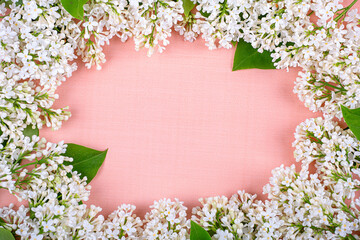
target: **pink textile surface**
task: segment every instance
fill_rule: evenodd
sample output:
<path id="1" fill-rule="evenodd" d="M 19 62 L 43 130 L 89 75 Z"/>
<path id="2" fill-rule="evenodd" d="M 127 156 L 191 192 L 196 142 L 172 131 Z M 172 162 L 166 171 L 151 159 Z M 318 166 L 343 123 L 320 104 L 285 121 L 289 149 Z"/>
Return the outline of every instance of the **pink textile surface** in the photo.
<path id="1" fill-rule="evenodd" d="M 92 183 L 92 194 L 89 203 L 103 207 L 104 214 L 108 214 L 124 202 L 137 205 L 139 214 L 143 214 L 154 201 L 165 197 L 182 199 L 190 207 L 198 204 L 198 198 L 224 194 L 230 196 L 240 188 L 252 193 L 262 194 L 262 185 L 267 184 L 272 169 L 283 164 L 289 165 L 294 162 L 292 146 L 293 134 L 296 126 L 307 118 L 314 116 L 297 98 L 292 92 L 294 81 L 297 75 L 298 69 L 294 69 L 289 72 L 277 70 L 257 70 L 231 71 L 234 50 L 225 50 L 209 51 L 202 40 L 192 43 L 184 43 L 182 37 L 175 36 L 163 54 L 155 54 L 150 58 L 146 56 L 146 51 L 136 52 L 131 41 L 124 43 L 117 39 L 112 41 L 111 46 L 106 48 L 107 62 L 101 71 L 85 69 L 81 63 L 80 68 L 59 90 L 60 98 L 56 106 L 69 106 L 73 116 L 59 131 L 43 130 L 40 134 L 51 141 L 64 140 L 102 150 L 109 148 L 108 155 L 101 169 Z"/>
<path id="2" fill-rule="evenodd" d="M 240 190 L 258 194 L 262 200 L 262 187 L 268 182 L 272 169 L 282 164 L 289 165 L 295 163 L 292 146 L 294 130 L 297 125 L 306 119 L 320 115 L 309 111 L 292 91 L 299 69 L 281 70 L 246 70 L 231 72 L 234 49 L 209 51 L 200 38 L 194 43 L 184 42 L 182 37 L 174 34 L 164 53 L 147 57 L 145 50 L 136 53 L 131 40 L 123 44 L 118 38 L 111 41 L 111 46 L 106 48 L 107 61 L 100 72 L 94 69 L 88 70 L 79 61 L 79 70 L 58 89 L 60 98 L 56 103 L 57 107 L 69 106 L 73 116 L 57 132 L 47 129 L 41 130 L 41 136 L 53 142 L 64 141 L 68 143 L 75 143 L 100 150 L 109 149 L 105 162 L 92 182 L 91 198 L 87 203 L 103 207 L 103 214 L 107 215 L 123 203 L 135 204 L 140 215 L 144 214 L 153 201 L 163 198 L 179 198 L 190 208 L 199 204 L 198 198 L 219 195 L 230 196 Z M 1 190 L 0 199 L 1 205 L 5 205 L 15 200 Z"/>

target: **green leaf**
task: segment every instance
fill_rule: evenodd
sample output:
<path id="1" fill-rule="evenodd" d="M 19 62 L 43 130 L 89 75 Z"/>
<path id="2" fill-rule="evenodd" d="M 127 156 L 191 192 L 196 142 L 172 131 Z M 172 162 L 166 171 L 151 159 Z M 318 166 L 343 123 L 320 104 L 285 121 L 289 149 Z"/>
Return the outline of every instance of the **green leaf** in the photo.
<path id="1" fill-rule="evenodd" d="M 188 17 L 192 9 L 194 8 L 195 4 L 193 1 L 189 0 L 183 0 L 183 4 L 184 14 L 187 18 Z"/>
<path id="2" fill-rule="evenodd" d="M 3 240 L 15 240 L 15 239 L 11 232 L 8 230 L 4 228 L 0 228 L 0 239 Z"/>
<path id="3" fill-rule="evenodd" d="M 36 126 L 34 129 L 32 125 L 28 125 L 24 130 L 23 132 L 24 136 L 28 136 L 28 137 L 32 138 L 33 135 L 39 136 L 39 130 Z"/>
<path id="4" fill-rule="evenodd" d="M 273 62 L 272 63 L 272 58 L 269 51 L 265 51 L 265 50 L 261 53 L 256 50 L 258 49 L 254 49 L 251 44 L 246 42 L 242 39 L 241 38 L 239 42 L 238 42 L 234 58 L 233 67 L 233 71 L 244 69 L 251 69 L 255 68 L 260 69 L 276 69 Z"/>
<path id="5" fill-rule="evenodd" d="M 341 108 L 343 116 L 344 119 L 350 129 L 356 137 L 359 141 L 360 139 L 360 108 L 354 109 L 350 109 L 342 105 L 341 104 Z"/>
<path id="6" fill-rule="evenodd" d="M 23 5 L 23 0 L 11 1 L 13 0 L 0 0 L 0 4 L 5 3 L 5 7 L 9 8 L 12 3 L 15 2 L 15 5 L 18 6 Z"/>
<path id="7" fill-rule="evenodd" d="M 211 240 L 211 237 L 208 232 L 195 222 L 191 221 L 191 227 L 190 236 L 190 240 Z"/>
<path id="8" fill-rule="evenodd" d="M 62 155 L 73 158 L 73 162 L 65 162 L 64 165 L 73 165 L 73 171 L 76 171 L 82 175 L 87 177 L 87 184 L 95 177 L 105 158 L 108 150 L 103 151 L 99 151 L 89 148 L 75 144 L 69 143 L 67 147 L 66 152 Z"/>
<path id="9" fill-rule="evenodd" d="M 349 234 L 343 239 L 348 240 L 356 240 L 356 239 L 353 235 Z"/>
<path id="10" fill-rule="evenodd" d="M 206 18 L 207 18 L 212 14 L 208 12 L 204 12 L 202 9 L 199 11 L 202 16 Z"/>
<path id="11" fill-rule="evenodd" d="M 4 142 L 0 143 L 0 144 L 5 145 L 6 145 L 6 141 L 7 143 L 6 139 Z M 0 128 L 0 137 L 3 133 Z"/>
<path id="12" fill-rule="evenodd" d="M 84 12 L 83 6 L 89 1 L 87 0 L 61 0 L 61 3 L 66 11 L 70 13 L 73 17 L 79 19 L 79 20 L 83 20 Z"/>
<path id="13" fill-rule="evenodd" d="M 33 135 L 39 136 L 39 130 L 36 126 L 34 130 L 32 127 L 32 125 L 28 125 L 23 131 L 24 136 L 28 136 L 28 137 L 32 138 Z M 8 142 L 9 139 L 4 140 L 2 143 L 0 143 L 2 146 L 6 146 Z M 4 134 L 3 133 L 0 128 L 0 135 Z"/>

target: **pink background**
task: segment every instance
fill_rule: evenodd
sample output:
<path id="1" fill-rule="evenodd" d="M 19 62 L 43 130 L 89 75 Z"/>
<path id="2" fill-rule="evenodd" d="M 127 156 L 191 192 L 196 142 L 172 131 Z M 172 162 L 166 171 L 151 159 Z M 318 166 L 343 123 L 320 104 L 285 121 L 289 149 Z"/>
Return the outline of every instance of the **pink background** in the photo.
<path id="1" fill-rule="evenodd" d="M 92 196 L 89 202 L 103 207 L 105 215 L 109 213 L 122 203 L 129 203 L 137 205 L 139 214 L 143 214 L 154 201 L 165 197 L 182 199 L 189 207 L 196 206 L 198 198 L 223 194 L 230 196 L 239 189 L 244 189 L 251 193 L 261 194 L 263 185 L 267 183 L 272 169 L 282 164 L 290 165 L 294 160 L 291 145 L 295 128 L 300 122 L 315 115 L 308 111 L 292 92 L 294 82 L 298 71 L 258 70 L 231 71 L 234 50 L 225 50 L 209 51 L 202 40 L 192 43 L 184 43 L 181 36 L 174 36 L 164 54 L 156 54 L 149 58 L 145 51 L 135 52 L 132 40 L 122 44 L 118 39 L 114 39 L 106 51 L 108 61 L 101 71 L 85 69 L 82 64 L 74 76 L 59 88 L 60 99 L 56 106 L 70 106 L 73 116 L 59 131 L 43 130 L 41 135 L 52 141 L 64 140 L 101 150 L 109 148 L 108 155 L 101 169 L 92 183 Z"/>
<path id="2" fill-rule="evenodd" d="M 56 102 L 57 107 L 70 106 L 72 116 L 59 131 L 54 132 L 49 129 L 42 130 L 40 134 L 50 141 L 57 142 L 62 140 L 83 145 L 100 150 L 109 149 L 105 162 L 92 182 L 92 194 L 89 203 L 103 207 L 103 214 L 107 215 L 123 203 L 137 204 L 137 213 L 143 215 L 154 201 L 163 198 L 180 198 L 189 208 L 198 205 L 197 198 L 219 195 L 230 196 L 240 190 L 258 194 L 262 200 L 262 188 L 268 181 L 272 169 L 282 164 L 289 165 L 294 163 L 292 143 L 295 127 L 307 118 L 318 116 L 305 108 L 292 91 L 297 73 L 299 69 L 292 69 L 288 72 L 279 70 L 247 70 L 232 72 L 232 62 L 235 49 L 209 51 L 201 39 L 193 43 L 184 42 L 182 37 L 174 34 L 169 45 L 164 53 L 147 57 L 145 50 L 136 53 L 132 40 L 123 43 L 118 39 L 112 39 L 110 47 L 106 47 L 107 62 L 100 72 L 94 69 L 88 70 L 79 61 L 79 70 L 66 82 L 59 89 L 60 100 Z M 5 192 L 1 191 L 0 198 L 1 206 L 15 200 Z"/>
<path id="3" fill-rule="evenodd" d="M 232 72 L 232 62 L 235 49 L 209 51 L 201 39 L 193 43 L 184 42 L 182 37 L 174 34 L 169 45 L 164 53 L 147 57 L 145 50 L 136 53 L 132 40 L 123 43 L 118 39 L 113 39 L 110 46 L 106 47 L 107 61 L 100 72 L 94 69 L 87 70 L 80 61 L 78 71 L 59 88 L 60 99 L 56 103 L 56 107 L 70 106 L 72 117 L 57 131 L 43 129 L 40 134 L 53 142 L 64 141 L 70 143 L 75 143 L 100 150 L 109 149 L 106 160 L 91 184 L 92 192 L 88 203 L 103 207 L 103 214 L 107 215 L 123 203 L 136 204 L 138 214 L 143 215 L 154 201 L 163 198 L 180 198 L 189 208 L 198 205 L 198 198 L 219 195 L 230 196 L 240 190 L 262 195 L 262 186 L 268 182 L 272 169 L 282 164 L 289 165 L 294 162 L 292 144 L 295 127 L 307 118 L 317 116 L 304 107 L 292 90 L 299 69 L 292 69 L 288 72 L 281 70 L 247 70 Z M 8 194 L 1 194 L 0 202 L 8 202 Z"/>

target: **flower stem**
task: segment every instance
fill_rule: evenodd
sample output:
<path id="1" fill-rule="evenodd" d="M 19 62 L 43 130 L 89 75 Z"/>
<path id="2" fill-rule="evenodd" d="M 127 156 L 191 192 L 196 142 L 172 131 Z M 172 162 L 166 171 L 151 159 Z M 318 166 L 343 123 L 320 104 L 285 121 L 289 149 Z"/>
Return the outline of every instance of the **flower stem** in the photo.
<path id="1" fill-rule="evenodd" d="M 333 20 L 337 22 L 346 15 L 349 10 L 355 5 L 358 0 L 354 0 L 350 5 L 343 9 L 343 11 Z"/>

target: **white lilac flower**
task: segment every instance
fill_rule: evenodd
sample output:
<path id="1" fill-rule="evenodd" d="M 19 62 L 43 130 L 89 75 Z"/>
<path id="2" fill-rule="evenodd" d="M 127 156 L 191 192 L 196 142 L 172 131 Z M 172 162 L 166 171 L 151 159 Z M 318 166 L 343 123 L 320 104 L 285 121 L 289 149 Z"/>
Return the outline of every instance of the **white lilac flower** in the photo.
<path id="1" fill-rule="evenodd" d="M 169 43 L 168 39 L 171 35 L 172 29 L 177 23 L 183 20 L 183 12 L 182 1 L 160 0 L 158 1 L 154 0 L 138 1 L 134 0 L 130 2 L 129 8 L 130 13 L 134 19 L 132 32 L 133 34 L 135 45 L 135 49 L 138 50 L 142 47 L 148 48 L 148 54 L 149 56 L 153 54 L 155 50 L 162 52 Z"/>
<path id="2" fill-rule="evenodd" d="M 310 174 L 304 167 L 300 172 L 296 172 L 294 165 L 289 168 L 281 167 L 273 170 L 273 176 L 270 180 L 270 184 L 264 187 L 264 193 L 267 193 L 270 201 L 265 203 L 265 207 L 272 212 L 273 216 L 264 222 L 256 237 L 265 237 L 269 231 L 273 232 L 278 238 L 285 239 L 307 239 L 321 237 L 325 239 L 339 239 L 360 230 L 357 225 L 359 215 L 359 211 L 350 204 L 345 201 L 346 196 L 340 196 L 337 194 L 327 189 L 334 189 L 336 184 L 344 185 L 341 181 L 337 183 L 334 181 L 330 181 L 318 174 Z M 284 178 L 291 178 L 292 182 L 290 187 L 282 184 Z M 258 220 L 267 219 L 261 216 Z"/>
<path id="3" fill-rule="evenodd" d="M 73 47 L 66 43 L 65 35 L 60 33 L 47 25 L 38 24 L 32 20 L 42 13 L 42 8 L 49 8 L 51 2 L 45 4 L 25 0 L 21 6 L 11 5 L 11 12 L 2 19 L 0 26 L 0 60 L 2 63 L 0 66 L 0 107 L 4 113 L 1 120 L 5 123 L 1 127 L 1 131 L 5 134 L 10 135 L 9 131 L 18 134 L 23 130 L 25 126 L 31 124 L 41 128 L 43 124 L 57 129 L 61 126 L 61 122 L 69 117 L 69 113 L 61 109 L 55 110 L 50 108 L 57 97 L 55 93 L 56 87 L 67 77 L 71 76 L 71 72 L 75 70 L 76 66 L 70 63 L 75 57 Z M 54 16 L 53 19 L 60 26 L 65 19 Z M 31 15 L 26 13 L 31 10 Z M 58 51 L 51 50 L 56 48 Z M 16 119 L 23 120 L 18 122 Z"/>
<path id="4" fill-rule="evenodd" d="M 139 217 L 134 214 L 135 206 L 126 204 L 122 204 L 124 205 L 119 206 L 117 210 L 110 214 L 104 223 L 103 228 L 104 234 L 107 239 L 138 239 L 140 234 L 140 227 L 142 226 L 142 222 Z"/>
<path id="5" fill-rule="evenodd" d="M 359 38 L 355 37 L 358 30 L 357 24 L 350 22 L 346 25 L 341 23 L 337 25 L 334 19 L 335 14 L 342 6 L 337 2 L 316 1 L 311 5 L 311 9 L 319 18 L 318 22 L 315 24 L 308 19 L 300 25 L 295 26 L 296 34 L 289 35 L 286 42 L 293 42 L 291 46 L 284 45 L 274 48 L 275 53 L 271 56 L 280 60 L 274 64 L 279 68 L 286 68 L 295 66 L 299 66 L 303 68 L 299 75 L 295 83 L 296 85 L 294 91 L 310 110 L 315 111 L 322 111 L 326 115 L 332 117 L 336 116 L 340 119 L 342 116 L 340 109 L 340 104 L 353 108 L 359 107 L 360 91 L 357 83 L 359 79 L 358 73 L 360 64 L 358 56 L 358 50 Z M 352 12 L 352 17 L 346 18 L 349 21 L 355 20 L 357 12 Z"/>
<path id="6" fill-rule="evenodd" d="M 255 201 L 256 195 L 251 195 L 240 190 L 237 194 L 233 195 L 229 200 L 226 196 L 220 197 L 213 197 L 200 200 L 202 207 L 197 207 L 192 210 L 193 215 L 192 220 L 200 223 L 208 232 L 212 234 L 214 239 L 254 239 L 256 231 L 256 213 L 259 203 L 261 206 L 261 202 Z"/>
<path id="7" fill-rule="evenodd" d="M 116 1 L 98 0 L 96 1 L 89 1 L 84 7 L 85 11 L 84 16 L 86 20 L 81 23 L 81 28 L 79 28 L 77 24 L 70 36 L 77 51 L 77 52 L 82 58 L 88 68 L 96 64 L 97 69 L 101 69 L 101 64 L 105 62 L 105 57 L 102 46 L 105 44 L 109 44 L 109 40 L 113 37 L 116 36 L 120 37 L 122 41 L 126 41 L 129 37 L 133 35 L 131 30 L 130 25 L 134 25 L 134 21 L 129 11 L 129 7 L 127 1 L 121 0 Z"/>
<path id="8" fill-rule="evenodd" d="M 14 231 L 23 239 L 44 237 L 45 238 L 67 239 L 75 234 L 82 239 L 86 239 L 92 236 L 103 236 L 102 227 L 104 219 L 101 215 L 97 216 L 101 209 L 94 206 L 87 207 L 83 202 L 88 200 L 90 187 L 86 185 L 86 178 L 80 178 L 79 174 L 72 171 L 72 166 L 65 165 L 65 162 L 72 161 L 72 159 L 60 155 L 65 152 L 66 147 L 63 143 L 53 144 L 48 142 L 33 135 L 34 138 L 24 137 L 14 142 L 11 138 L 8 143 L 1 151 L 2 160 L 1 167 L 3 168 L 7 167 L 1 179 L 2 187 L 7 188 L 21 200 L 26 200 L 27 205 L 22 205 L 18 210 L 14 210 L 12 205 L 0 209 L 0 216 L 4 221 L 6 226 Z M 34 167 L 30 170 L 25 167 L 30 165 Z"/>
<path id="9" fill-rule="evenodd" d="M 164 200 L 155 201 L 151 207 L 151 212 L 147 213 L 143 222 L 144 226 L 144 229 L 141 236 L 141 239 L 165 239 L 184 240 L 189 238 L 190 226 L 190 221 L 186 217 L 186 212 L 187 208 L 182 205 L 184 204 L 176 199 L 173 202 L 169 199 L 162 199 Z"/>
<path id="10" fill-rule="evenodd" d="M 329 118 L 335 117 L 342 118 L 340 105 L 356 108 L 360 106 L 360 57 L 359 53 L 360 37 L 360 15 L 356 9 L 348 12 L 341 4 L 341 0 L 282 0 L 278 1 L 256 0 L 196 0 L 196 10 L 187 17 L 183 15 L 182 1 L 160 0 L 91 0 L 84 5 L 84 20 L 75 21 L 57 0 L 24 0 L 0 5 L 0 186 L 27 203 L 15 209 L 13 205 L 0 209 L 1 226 L 13 231 L 21 239 L 147 239 L 189 239 L 190 221 L 186 217 L 186 208 L 180 200 L 171 201 L 166 199 L 155 202 L 143 221 L 134 214 L 135 206 L 122 205 L 105 219 L 100 213 L 100 207 L 83 204 L 89 199 L 90 187 L 83 178 L 66 163 L 72 160 L 61 155 L 67 146 L 62 143 L 53 144 L 37 137 L 25 137 L 23 132 L 26 127 L 51 127 L 57 130 L 70 115 L 65 108 L 53 110 L 52 106 L 58 96 L 55 92 L 57 87 L 76 70 L 76 54 L 81 57 L 87 67 L 95 65 L 99 70 L 105 61 L 103 47 L 112 37 L 117 36 L 124 41 L 133 36 L 136 50 L 146 47 L 150 56 L 154 51 L 162 52 L 168 44 L 173 29 L 183 35 L 185 40 L 193 41 L 201 34 L 209 48 L 231 48 L 233 43 L 242 38 L 260 51 L 271 50 L 274 63 L 277 68 L 302 67 L 293 90 L 310 110 L 323 112 L 326 118 L 308 119 L 297 127 L 294 142 L 296 160 L 302 163 L 301 171 L 296 171 L 295 166 L 274 168 L 270 183 L 263 188 L 269 199 L 263 202 L 255 200 L 256 196 L 241 192 L 229 198 L 219 197 L 201 199 L 202 207 L 194 207 L 192 219 L 201 225 L 216 239 L 352 239 L 359 230 L 359 214 L 360 200 L 356 194 L 360 187 L 360 143 L 349 130 L 343 130 Z M 311 13 L 317 17 L 314 22 L 310 17 Z"/>

